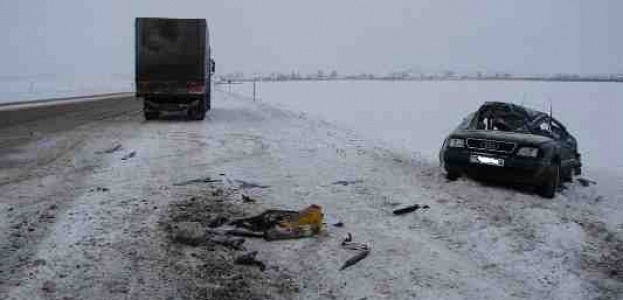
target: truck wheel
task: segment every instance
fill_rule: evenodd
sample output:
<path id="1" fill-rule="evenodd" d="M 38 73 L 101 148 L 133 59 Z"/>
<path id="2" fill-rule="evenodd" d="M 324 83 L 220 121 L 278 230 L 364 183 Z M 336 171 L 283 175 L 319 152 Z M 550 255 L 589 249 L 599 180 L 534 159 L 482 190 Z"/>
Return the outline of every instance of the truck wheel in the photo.
<path id="1" fill-rule="evenodd" d="M 546 181 L 540 189 L 539 193 L 542 197 L 550 199 L 554 197 L 560 185 L 560 180 L 561 176 L 560 171 L 560 165 L 554 165 L 551 171 L 550 175 Z"/>
<path id="2" fill-rule="evenodd" d="M 151 111 L 145 110 L 144 113 L 145 120 L 154 120 L 159 118 L 159 112 L 157 111 Z"/>
<path id="3" fill-rule="evenodd" d="M 190 108 L 188 112 L 190 119 L 195 120 L 204 120 L 205 118 L 206 111 L 205 100 L 201 100 L 198 105 L 195 107 Z"/>

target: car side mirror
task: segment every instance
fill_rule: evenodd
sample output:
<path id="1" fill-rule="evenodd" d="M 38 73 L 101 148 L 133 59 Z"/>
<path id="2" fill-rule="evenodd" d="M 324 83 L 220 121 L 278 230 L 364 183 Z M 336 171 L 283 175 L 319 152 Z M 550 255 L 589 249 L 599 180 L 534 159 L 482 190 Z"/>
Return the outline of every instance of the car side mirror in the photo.
<path id="1" fill-rule="evenodd" d="M 212 59 L 210 59 L 210 67 L 211 73 L 214 73 L 215 71 L 215 61 Z"/>

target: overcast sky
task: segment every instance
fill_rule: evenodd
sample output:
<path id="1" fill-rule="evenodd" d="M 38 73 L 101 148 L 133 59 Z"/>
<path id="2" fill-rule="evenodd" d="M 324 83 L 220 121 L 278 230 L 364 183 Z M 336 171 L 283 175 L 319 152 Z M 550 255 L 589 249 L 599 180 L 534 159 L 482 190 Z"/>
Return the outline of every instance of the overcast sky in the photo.
<path id="1" fill-rule="evenodd" d="M 412 0 L 370 1 L 361 0 L 269 1 L 201 0 L 197 1 L 123 0 L 98 1 L 88 0 L 39 1 L 3 0 L 0 11 L 1 65 L 0 76 L 29 76 L 37 74 L 86 75 L 117 74 L 133 74 L 134 17 L 146 16 L 206 18 L 210 27 L 215 58 L 219 72 L 269 73 L 275 71 L 299 70 L 303 73 L 335 69 L 342 73 L 367 72 L 385 73 L 394 70 L 411 69 L 425 71 L 498 71 L 518 73 L 623 73 L 623 16 L 623 1 L 591 0 L 536 0 L 422 1 Z"/>

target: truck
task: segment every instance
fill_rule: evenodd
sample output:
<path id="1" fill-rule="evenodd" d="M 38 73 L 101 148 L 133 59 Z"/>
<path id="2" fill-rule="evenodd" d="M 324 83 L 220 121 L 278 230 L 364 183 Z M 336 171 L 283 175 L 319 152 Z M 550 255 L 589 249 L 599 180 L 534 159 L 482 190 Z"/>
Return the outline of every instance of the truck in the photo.
<path id="1" fill-rule="evenodd" d="M 145 120 L 158 119 L 163 111 L 185 111 L 189 118 L 196 120 L 203 120 L 211 107 L 212 75 L 215 71 L 214 61 L 211 57 L 211 51 L 208 26 L 205 19 L 140 18 L 136 18 L 135 27 L 136 32 L 135 63 L 135 93 L 136 97 L 143 100 L 143 108 Z"/>

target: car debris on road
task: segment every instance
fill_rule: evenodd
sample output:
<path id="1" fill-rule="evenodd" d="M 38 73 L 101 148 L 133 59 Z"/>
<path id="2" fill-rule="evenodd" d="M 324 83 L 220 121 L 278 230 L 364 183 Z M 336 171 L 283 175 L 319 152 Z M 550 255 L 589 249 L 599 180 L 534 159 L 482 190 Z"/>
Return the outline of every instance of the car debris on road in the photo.
<path id="1" fill-rule="evenodd" d="M 582 177 L 578 178 L 577 179 L 577 180 L 583 187 L 587 187 L 591 185 L 592 184 L 597 184 L 597 182 L 592 180 L 587 179 Z"/>
<path id="2" fill-rule="evenodd" d="M 350 258 L 341 266 L 340 271 L 352 266 L 367 257 L 370 252 L 370 246 L 366 244 L 352 242 L 352 234 L 348 233 L 347 237 L 342 241 L 341 246 L 346 249 L 359 251 L 360 252 Z"/>
<path id="3" fill-rule="evenodd" d="M 122 145 L 120 144 L 116 144 L 116 145 L 110 148 L 106 149 L 102 151 L 97 151 L 96 154 L 110 154 L 115 152 L 121 149 L 122 147 Z"/>
<path id="4" fill-rule="evenodd" d="M 259 184 L 258 183 L 250 182 L 242 180 L 237 180 L 237 179 L 233 181 L 239 184 L 239 188 L 242 189 L 260 188 L 261 189 L 268 188 L 271 186 Z"/>
<path id="5" fill-rule="evenodd" d="M 232 221 L 228 224 L 248 230 L 242 234 L 248 234 L 259 237 L 260 235 L 267 240 L 291 239 L 309 237 L 317 234 L 321 231 L 323 224 L 323 216 L 321 207 L 317 205 L 312 205 L 300 211 L 282 210 L 268 210 L 259 215 L 247 218 Z"/>
<path id="6" fill-rule="evenodd" d="M 221 182 L 221 180 L 219 179 L 213 179 L 210 177 L 203 177 L 205 178 L 201 178 L 184 181 L 178 183 L 174 183 L 173 186 L 181 186 L 188 185 L 196 183 L 210 183 Z"/>
<path id="7" fill-rule="evenodd" d="M 136 151 L 133 151 L 129 153 L 121 158 L 121 160 L 126 161 L 124 160 L 128 160 L 136 156 Z"/>
<path id="8" fill-rule="evenodd" d="M 346 186 L 361 183 L 363 183 L 363 180 L 341 180 L 337 181 L 331 183 L 334 185 L 339 185 Z"/>
<path id="9" fill-rule="evenodd" d="M 395 215 L 400 215 L 408 213 L 415 211 L 419 209 L 427 209 L 431 208 L 427 205 L 422 205 L 417 204 L 413 205 L 398 209 L 394 210 L 393 213 Z"/>
<path id="10" fill-rule="evenodd" d="M 245 241 L 244 238 L 228 236 L 221 232 L 209 230 L 200 223 L 198 222 L 179 222 L 172 225 L 172 239 L 180 243 L 192 246 L 197 246 L 211 243 L 225 246 L 237 250 L 242 250 L 242 245 Z"/>

